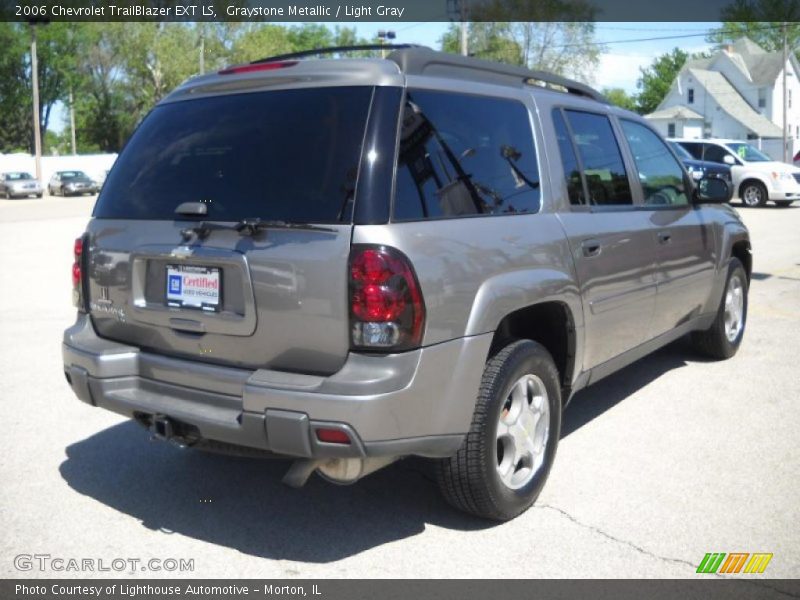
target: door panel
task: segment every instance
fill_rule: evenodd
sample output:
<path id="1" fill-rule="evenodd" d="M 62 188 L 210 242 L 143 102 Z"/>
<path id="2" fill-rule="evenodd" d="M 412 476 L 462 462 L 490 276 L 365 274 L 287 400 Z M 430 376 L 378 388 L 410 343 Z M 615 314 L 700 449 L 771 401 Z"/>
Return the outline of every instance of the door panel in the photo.
<path id="1" fill-rule="evenodd" d="M 658 251 L 657 286 L 658 291 L 653 322 L 653 334 L 658 335 L 674 328 L 700 313 L 710 294 L 713 282 L 716 257 L 713 228 L 710 223 L 704 221 L 702 211 L 690 206 L 682 209 L 653 211 L 649 217 L 656 232 Z"/>
<path id="2" fill-rule="evenodd" d="M 656 289 L 655 276 L 656 260 L 652 229 L 647 214 L 637 211 L 591 212 L 566 213 L 558 215 L 569 240 L 584 303 L 586 339 L 583 361 L 584 370 L 594 367 L 642 343 L 647 340 L 654 308 Z M 586 241 L 592 247 L 599 244 L 599 250 L 586 256 Z"/>
<path id="3" fill-rule="evenodd" d="M 665 143 L 653 130 L 639 122 L 621 118 L 620 122 L 635 164 L 644 202 L 642 209 L 648 216 L 657 257 L 657 297 L 651 332 L 652 338 L 676 327 L 699 313 L 709 294 L 713 279 L 715 246 L 711 227 L 702 220 L 702 212 L 690 204 L 691 187 L 682 168 Z"/>

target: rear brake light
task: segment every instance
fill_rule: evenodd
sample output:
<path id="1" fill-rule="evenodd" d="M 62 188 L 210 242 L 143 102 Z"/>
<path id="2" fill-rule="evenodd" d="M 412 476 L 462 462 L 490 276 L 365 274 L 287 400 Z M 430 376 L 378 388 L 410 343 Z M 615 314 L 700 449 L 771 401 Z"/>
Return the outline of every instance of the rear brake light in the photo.
<path id="1" fill-rule="evenodd" d="M 73 252 L 74 258 L 71 270 L 73 292 L 73 304 L 81 310 L 83 310 L 82 277 L 82 270 L 84 246 L 84 240 L 82 236 L 74 241 Z"/>
<path id="2" fill-rule="evenodd" d="M 317 439 L 321 442 L 327 443 L 344 444 L 350 444 L 351 442 L 349 435 L 344 430 L 336 429 L 321 428 L 316 430 Z"/>
<path id="3" fill-rule="evenodd" d="M 353 346 L 359 348 L 402 350 L 417 347 L 421 343 L 425 313 L 421 291 L 412 267 L 407 257 L 395 249 L 387 247 L 354 245 L 350 257 L 350 306 L 352 341 Z"/>
<path id="4" fill-rule="evenodd" d="M 228 67 L 219 71 L 217 74 L 224 75 L 274 70 L 295 66 L 298 61 L 281 61 L 279 62 L 270 62 L 239 65 Z"/>

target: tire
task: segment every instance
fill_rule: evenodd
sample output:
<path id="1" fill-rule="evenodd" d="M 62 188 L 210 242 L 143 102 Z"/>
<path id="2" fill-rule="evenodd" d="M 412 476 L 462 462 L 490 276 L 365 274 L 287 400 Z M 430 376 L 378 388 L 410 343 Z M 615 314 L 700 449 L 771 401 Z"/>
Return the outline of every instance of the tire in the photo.
<path id="1" fill-rule="evenodd" d="M 785 208 L 791 206 L 792 202 L 793 201 L 775 201 L 775 205 L 778 207 Z"/>
<path id="2" fill-rule="evenodd" d="M 738 350 L 743 338 L 747 319 L 748 297 L 748 283 L 746 273 L 742 264 L 737 258 L 733 257 L 730 261 L 725 287 L 715 319 L 711 327 L 704 331 L 692 333 L 691 339 L 696 349 L 703 354 L 711 358 L 721 360 L 734 356 Z M 739 288 L 738 318 L 735 313 L 737 303 L 735 290 Z M 737 327 L 733 327 L 733 321 L 738 323 Z"/>
<path id="3" fill-rule="evenodd" d="M 531 506 L 542 490 L 554 460 L 559 439 L 562 413 L 559 373 L 549 352 L 537 342 L 521 340 L 509 344 L 488 361 L 484 370 L 470 429 L 456 455 L 436 462 L 436 475 L 441 492 L 448 503 L 460 510 L 482 518 L 504 521 L 514 518 Z M 520 444 L 527 451 L 516 465 L 517 453 L 512 454 L 515 438 L 528 445 Z M 507 435 L 497 437 L 500 427 L 506 427 Z M 505 478 L 498 472 L 502 467 L 506 472 Z"/>
<path id="4" fill-rule="evenodd" d="M 41 199 L 43 196 L 43 192 L 36 194 L 36 198 Z"/>
<path id="5" fill-rule="evenodd" d="M 766 205 L 768 198 L 768 193 L 766 187 L 761 183 L 757 181 L 750 181 L 741 188 L 741 199 L 744 206 L 751 207 L 762 207 Z"/>

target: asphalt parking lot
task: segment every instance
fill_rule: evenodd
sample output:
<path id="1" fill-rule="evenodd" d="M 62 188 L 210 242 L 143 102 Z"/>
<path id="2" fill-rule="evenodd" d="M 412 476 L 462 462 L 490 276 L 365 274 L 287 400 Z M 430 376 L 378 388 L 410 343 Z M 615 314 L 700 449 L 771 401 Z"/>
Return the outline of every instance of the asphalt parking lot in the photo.
<path id="1" fill-rule="evenodd" d="M 475 520 L 448 509 L 421 464 L 404 460 L 350 487 L 336 487 L 314 477 L 304 489 L 292 490 L 279 483 L 287 463 L 205 455 L 150 441 L 143 429 L 117 416 L 78 402 L 63 380 L 60 345 L 62 330 L 74 320 L 69 276 L 73 240 L 83 229 L 93 202 L 92 198 L 47 198 L 42 200 L 0 201 L 0 409 L 3 423 L 0 480 L 0 577 L 77 577 L 93 573 L 17 570 L 14 558 L 21 554 L 45 554 L 66 559 L 194 559 L 194 571 L 170 573 L 137 570 L 103 572 L 101 576 L 284 577 L 691 577 L 706 552 L 772 552 L 774 557 L 762 577 L 800 578 L 800 405 L 800 379 L 797 368 L 800 345 L 800 207 L 740 210 L 751 231 L 755 257 L 748 327 L 740 354 L 725 363 L 705 362 L 677 343 L 580 393 L 566 413 L 563 437 L 551 478 L 535 507 L 516 520 L 500 525 Z"/>

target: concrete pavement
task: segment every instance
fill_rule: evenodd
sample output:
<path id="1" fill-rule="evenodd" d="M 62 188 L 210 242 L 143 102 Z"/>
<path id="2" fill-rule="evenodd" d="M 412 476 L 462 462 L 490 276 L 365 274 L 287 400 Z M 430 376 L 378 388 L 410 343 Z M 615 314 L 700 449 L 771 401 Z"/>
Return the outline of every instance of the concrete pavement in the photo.
<path id="1" fill-rule="evenodd" d="M 514 521 L 497 526 L 455 513 L 442 501 L 423 464 L 405 460 L 350 487 L 336 487 L 314 477 L 303 490 L 290 490 L 279 483 L 287 463 L 206 455 L 148 441 L 146 432 L 116 415 L 78 403 L 64 381 L 60 352 L 61 332 L 74 319 L 69 276 L 73 240 L 82 230 L 92 206 L 91 199 L 0 202 L 0 407 L 4 440 L 0 461 L 0 577 L 79 577 L 93 573 L 16 570 L 16 555 L 43 553 L 67 559 L 194 559 L 194 571 L 170 573 L 126 569 L 101 576 L 270 577 L 691 577 L 706 552 L 774 552 L 764 577 L 800 577 L 800 443 L 800 380 L 796 368 L 800 343 L 800 207 L 741 210 L 752 234 L 755 258 L 748 327 L 742 349 L 734 359 L 718 363 L 701 360 L 679 342 L 578 394 L 565 416 L 564 433 L 551 477 L 535 507 Z"/>

